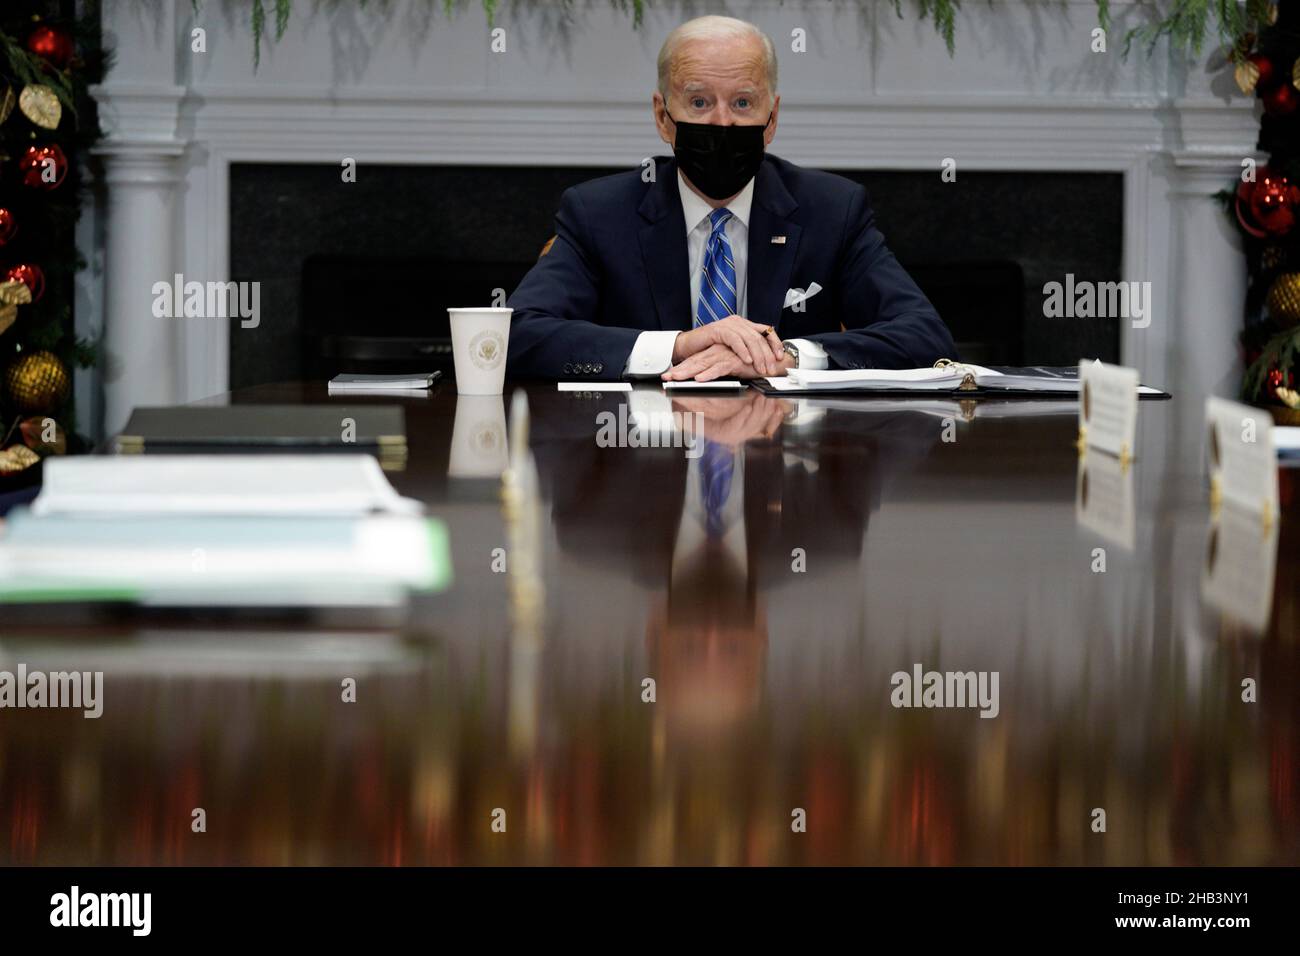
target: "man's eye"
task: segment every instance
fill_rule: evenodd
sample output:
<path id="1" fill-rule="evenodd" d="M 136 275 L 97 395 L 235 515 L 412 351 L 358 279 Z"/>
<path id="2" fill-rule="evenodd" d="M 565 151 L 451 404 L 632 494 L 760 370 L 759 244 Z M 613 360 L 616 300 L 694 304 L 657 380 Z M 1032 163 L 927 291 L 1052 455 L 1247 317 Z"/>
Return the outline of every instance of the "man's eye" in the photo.
<path id="1" fill-rule="evenodd" d="M 699 109 L 703 109 L 707 103 L 702 97 L 695 97 L 690 101 L 693 108 Z"/>
<path id="2" fill-rule="evenodd" d="M 736 101 L 737 108 L 742 109 L 748 109 L 750 105 L 750 101 L 746 98 L 741 98 Z"/>

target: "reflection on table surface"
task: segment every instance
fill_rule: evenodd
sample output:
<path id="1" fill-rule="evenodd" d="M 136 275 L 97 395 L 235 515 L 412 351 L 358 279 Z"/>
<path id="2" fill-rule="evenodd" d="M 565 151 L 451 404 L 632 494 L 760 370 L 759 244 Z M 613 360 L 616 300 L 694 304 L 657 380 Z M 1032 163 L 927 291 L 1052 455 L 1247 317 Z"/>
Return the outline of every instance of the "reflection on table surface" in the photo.
<path id="1" fill-rule="evenodd" d="M 415 600 L 403 619 L 13 609 L 0 637 L 0 666 L 105 671 L 104 713 L 0 710 L 0 862 L 53 864 L 670 864 L 1294 864 L 1300 861 L 1300 700 L 1296 645 L 1300 551 L 1292 472 L 1283 472 L 1283 520 L 1271 531 L 1227 513 L 1211 517 L 1198 449 L 1171 441 L 1176 417 L 1200 412 L 1175 402 L 1142 402 L 1136 465 L 1077 455 L 1073 407 L 920 401 L 775 399 L 758 393 L 669 399 L 658 393 L 557 393 L 553 386 L 527 386 L 538 494 L 503 503 L 501 442 L 511 395 L 469 410 L 445 384 L 426 399 L 405 400 L 410 461 L 390 477 L 401 493 L 422 499 L 450 526 L 456 581 L 450 593 Z M 895 673 L 997 673 L 997 708 L 894 706 Z M 323 387 L 283 385 L 236 393 L 234 402 L 328 401 Z M 206 833 L 192 832 L 194 809 L 205 810 Z"/>

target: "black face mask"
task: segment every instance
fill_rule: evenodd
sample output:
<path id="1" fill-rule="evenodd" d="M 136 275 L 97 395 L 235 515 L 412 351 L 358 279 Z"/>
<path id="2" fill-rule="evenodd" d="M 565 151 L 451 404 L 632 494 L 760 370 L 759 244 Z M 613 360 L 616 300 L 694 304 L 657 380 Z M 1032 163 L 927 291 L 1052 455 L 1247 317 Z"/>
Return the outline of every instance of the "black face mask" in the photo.
<path id="1" fill-rule="evenodd" d="M 678 122 L 668 115 L 676 127 L 674 154 L 680 168 L 694 186 L 711 199 L 724 200 L 736 195 L 757 172 L 764 156 L 764 133 L 772 118 L 772 113 L 763 125 L 721 125 Z"/>

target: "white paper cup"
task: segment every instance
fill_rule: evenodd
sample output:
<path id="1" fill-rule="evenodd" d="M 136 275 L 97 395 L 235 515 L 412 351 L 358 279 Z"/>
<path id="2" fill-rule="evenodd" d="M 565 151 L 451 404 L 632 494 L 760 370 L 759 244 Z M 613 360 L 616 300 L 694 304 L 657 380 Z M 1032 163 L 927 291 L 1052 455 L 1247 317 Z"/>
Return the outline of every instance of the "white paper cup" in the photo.
<path id="1" fill-rule="evenodd" d="M 487 307 L 483 308 L 448 308 L 457 392 L 462 395 L 501 395 L 503 391 L 510 321 L 513 309 L 505 307 Z"/>
<path id="2" fill-rule="evenodd" d="M 457 396 L 448 472 L 449 477 L 483 478 L 501 476 L 509 461 L 505 408 L 503 399 L 496 396 L 475 396 L 461 394 Z"/>

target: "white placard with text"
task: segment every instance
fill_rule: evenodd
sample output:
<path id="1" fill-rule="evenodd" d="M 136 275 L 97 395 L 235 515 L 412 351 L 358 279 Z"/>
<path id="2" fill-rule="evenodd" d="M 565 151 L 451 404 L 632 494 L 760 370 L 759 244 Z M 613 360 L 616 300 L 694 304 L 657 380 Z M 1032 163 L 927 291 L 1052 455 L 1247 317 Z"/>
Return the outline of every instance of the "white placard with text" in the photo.
<path id="1" fill-rule="evenodd" d="M 1125 458 L 1134 456 L 1138 393 L 1138 375 L 1135 369 L 1106 364 L 1098 361 L 1081 360 L 1079 364 L 1080 393 L 1079 412 L 1080 431 L 1087 447 Z"/>
<path id="2" fill-rule="evenodd" d="M 1260 633 L 1267 628 L 1272 610 L 1278 539 L 1278 526 L 1275 522 L 1268 530 L 1262 530 L 1257 516 L 1236 508 L 1224 508 L 1208 526 L 1201 586 L 1202 598 L 1208 606 Z"/>
<path id="3" fill-rule="evenodd" d="M 1117 457 L 1090 448 L 1079 458 L 1076 489 L 1076 520 L 1079 525 L 1128 550 L 1133 550 L 1135 539 L 1135 515 L 1133 470 L 1125 467 Z"/>
<path id="4" fill-rule="evenodd" d="M 1206 457 L 1211 478 L 1217 487 L 1223 503 L 1259 514 L 1271 520 L 1278 512 L 1278 478 L 1271 417 L 1267 411 L 1229 400 L 1211 396 L 1206 399 L 1207 447 Z"/>

